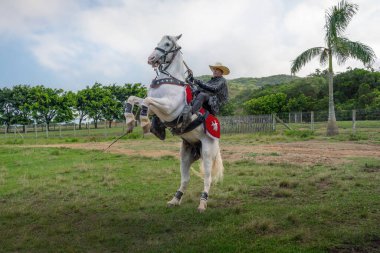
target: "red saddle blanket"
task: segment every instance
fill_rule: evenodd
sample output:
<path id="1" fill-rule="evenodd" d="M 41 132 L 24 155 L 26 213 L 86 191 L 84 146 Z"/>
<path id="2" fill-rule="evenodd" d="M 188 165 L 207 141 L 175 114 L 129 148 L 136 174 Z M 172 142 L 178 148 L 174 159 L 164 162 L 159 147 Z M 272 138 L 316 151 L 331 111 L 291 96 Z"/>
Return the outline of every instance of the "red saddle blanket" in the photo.
<path id="1" fill-rule="evenodd" d="M 220 137 L 220 125 L 219 121 L 217 117 L 211 114 L 208 114 L 207 118 L 205 120 L 204 124 L 206 133 L 211 137 L 219 139 Z M 203 116 L 205 113 L 205 109 L 203 108 L 201 108 L 200 112 Z"/>
<path id="2" fill-rule="evenodd" d="M 206 135 L 207 133 L 210 137 L 219 139 L 220 137 L 220 124 L 218 118 L 212 114 L 208 114 L 207 118 L 206 118 L 204 123 Z M 186 93 L 186 103 L 189 104 L 190 104 L 193 99 L 193 96 L 192 91 L 190 87 L 190 85 L 186 85 L 185 91 Z M 199 112 L 203 115 L 205 115 L 206 111 L 204 108 L 201 108 Z"/>

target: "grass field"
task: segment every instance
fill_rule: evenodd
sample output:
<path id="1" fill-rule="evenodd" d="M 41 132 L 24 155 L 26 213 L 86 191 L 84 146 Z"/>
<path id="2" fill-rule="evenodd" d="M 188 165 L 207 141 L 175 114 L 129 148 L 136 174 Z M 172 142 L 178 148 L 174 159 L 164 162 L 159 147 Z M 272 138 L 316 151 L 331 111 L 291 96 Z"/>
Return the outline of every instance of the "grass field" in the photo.
<path id="1" fill-rule="evenodd" d="M 330 165 L 317 163 L 313 165 L 279 164 L 260 164 L 251 160 L 225 161 L 225 179 L 222 183 L 212 187 L 208 209 L 201 215 L 196 210 L 203 181 L 193 176 L 180 208 L 167 209 L 166 204 L 177 189 L 180 177 L 178 160 L 171 155 L 152 158 L 64 148 L 31 147 L 26 145 L 0 145 L 0 252 L 7 252 L 380 252 L 380 157 L 369 158 L 357 157 L 347 158 L 347 163 Z M 228 135 L 221 141 L 225 145 L 258 143 L 289 142 L 326 137 L 294 135 Z M 142 141 L 145 146 L 161 144 L 149 136 L 142 139 L 137 131 L 136 137 L 124 140 L 131 147 L 139 148 Z M 167 142 L 172 143 L 179 142 L 177 138 L 170 137 Z M 333 142 L 342 141 L 338 138 L 333 138 L 324 141 Z M 268 153 L 268 157 L 281 155 L 276 153 Z M 89 141 L 85 137 L 77 142 Z M 367 139 L 360 142 L 374 142 Z"/>

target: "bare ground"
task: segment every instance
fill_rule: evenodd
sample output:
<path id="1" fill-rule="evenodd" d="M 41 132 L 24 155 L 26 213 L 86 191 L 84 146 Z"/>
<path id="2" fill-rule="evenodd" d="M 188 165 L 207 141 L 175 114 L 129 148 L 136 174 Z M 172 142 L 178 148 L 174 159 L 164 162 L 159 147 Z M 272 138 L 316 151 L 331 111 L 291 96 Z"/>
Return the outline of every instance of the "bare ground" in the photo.
<path id="1" fill-rule="evenodd" d="M 352 142 L 333 142 L 317 141 L 316 140 L 299 142 L 252 145 L 229 145 L 221 143 L 222 156 L 225 161 L 251 160 L 260 163 L 281 163 L 305 165 L 321 164 L 330 165 L 340 164 L 349 161 L 349 158 L 360 157 L 369 157 L 380 158 L 380 146 L 371 144 L 360 144 Z M 136 155 L 150 157 L 172 156 L 179 157 L 179 152 L 180 142 L 176 143 L 170 142 L 163 142 L 156 140 L 149 141 L 129 140 L 115 143 L 107 152 L 130 155 Z M 99 150 L 103 150 L 108 147 L 109 143 L 103 142 L 98 143 L 75 143 L 65 144 L 39 145 L 33 145 L 29 147 L 63 147 L 76 149 Z"/>

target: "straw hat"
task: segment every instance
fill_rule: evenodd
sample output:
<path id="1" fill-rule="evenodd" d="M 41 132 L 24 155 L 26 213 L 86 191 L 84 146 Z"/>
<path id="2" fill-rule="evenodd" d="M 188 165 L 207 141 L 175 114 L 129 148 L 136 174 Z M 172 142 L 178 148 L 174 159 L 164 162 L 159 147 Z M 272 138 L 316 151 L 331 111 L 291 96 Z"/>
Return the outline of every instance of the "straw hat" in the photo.
<path id="1" fill-rule="evenodd" d="M 212 70 L 216 68 L 216 69 L 220 69 L 223 73 L 223 75 L 228 75 L 230 72 L 231 71 L 227 68 L 229 67 L 223 66 L 223 64 L 219 62 L 217 62 L 213 65 L 209 65 L 210 69 Z"/>

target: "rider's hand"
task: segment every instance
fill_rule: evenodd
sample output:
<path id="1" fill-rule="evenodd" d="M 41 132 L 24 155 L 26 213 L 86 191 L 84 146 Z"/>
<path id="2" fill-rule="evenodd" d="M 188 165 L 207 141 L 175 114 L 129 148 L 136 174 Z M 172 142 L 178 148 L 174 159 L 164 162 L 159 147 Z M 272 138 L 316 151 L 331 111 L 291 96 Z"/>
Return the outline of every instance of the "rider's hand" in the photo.
<path id="1" fill-rule="evenodd" d="M 188 70 L 188 76 L 186 80 L 191 83 L 193 83 L 194 79 L 193 76 L 193 72 L 190 70 Z"/>

